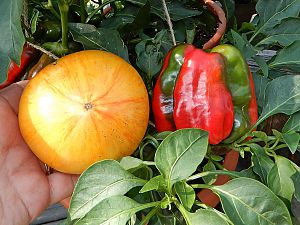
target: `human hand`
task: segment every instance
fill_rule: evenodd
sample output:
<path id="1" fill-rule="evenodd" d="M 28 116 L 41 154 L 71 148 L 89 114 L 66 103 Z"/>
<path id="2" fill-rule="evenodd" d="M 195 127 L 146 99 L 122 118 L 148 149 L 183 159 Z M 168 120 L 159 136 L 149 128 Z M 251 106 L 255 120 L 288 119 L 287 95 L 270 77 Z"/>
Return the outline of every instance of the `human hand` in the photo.
<path id="1" fill-rule="evenodd" d="M 36 156 L 31 151 L 24 141 L 19 130 L 18 119 L 18 105 L 21 94 L 27 82 L 24 81 L 14 84 L 0 91 L 0 191 L 0 225 L 27 225 L 45 209 L 51 204 L 55 203 L 71 195 L 78 175 L 71 175 L 55 172 L 47 176 L 45 170 L 44 164 L 40 162 Z"/>

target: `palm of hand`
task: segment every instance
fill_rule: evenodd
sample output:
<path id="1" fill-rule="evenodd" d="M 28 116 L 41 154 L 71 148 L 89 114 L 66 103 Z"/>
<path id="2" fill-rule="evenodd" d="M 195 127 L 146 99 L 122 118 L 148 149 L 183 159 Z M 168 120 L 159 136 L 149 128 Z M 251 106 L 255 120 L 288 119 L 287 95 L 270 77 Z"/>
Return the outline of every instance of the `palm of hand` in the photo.
<path id="1" fill-rule="evenodd" d="M 21 83 L 18 85 L 16 84 L 0 92 L 0 181 L 0 218 L 6 221 L 6 225 L 11 224 L 15 225 L 28 224 L 45 209 L 48 205 L 59 201 L 71 195 L 73 189 L 76 176 L 64 174 L 56 172 L 48 176 L 44 172 L 42 163 L 38 160 L 25 143 L 20 133 L 18 123 L 17 115 L 19 99 L 25 83 Z"/>

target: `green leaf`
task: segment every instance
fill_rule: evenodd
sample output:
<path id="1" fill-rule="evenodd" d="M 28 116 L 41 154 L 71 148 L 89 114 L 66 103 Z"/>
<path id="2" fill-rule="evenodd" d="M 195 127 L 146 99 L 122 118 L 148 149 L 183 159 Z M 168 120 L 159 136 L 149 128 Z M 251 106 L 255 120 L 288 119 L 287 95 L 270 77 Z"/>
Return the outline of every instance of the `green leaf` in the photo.
<path id="1" fill-rule="evenodd" d="M 259 0 L 256 5 L 256 10 L 259 16 L 258 29 L 255 33 L 264 33 L 269 30 L 273 29 L 274 26 L 278 24 L 284 19 L 290 17 L 297 17 L 300 10 L 300 0 L 276 0 L 274 3 L 274 0 Z"/>
<path id="2" fill-rule="evenodd" d="M 265 105 L 265 91 L 266 87 L 269 82 L 268 78 L 261 76 L 254 72 L 253 74 L 253 78 L 255 87 L 255 92 L 258 106 L 260 113 Z"/>
<path id="3" fill-rule="evenodd" d="M 245 177 L 254 179 L 258 180 L 259 179 L 257 175 L 254 173 L 253 166 L 252 166 L 248 168 L 240 171 L 241 172 L 238 172 L 240 177 Z"/>
<path id="4" fill-rule="evenodd" d="M 268 65 L 264 58 L 260 56 L 255 56 L 253 57 L 255 61 L 258 65 L 260 69 L 261 70 L 264 77 L 268 77 L 269 71 Z"/>
<path id="5" fill-rule="evenodd" d="M 226 18 L 229 19 L 234 16 L 235 10 L 235 1 L 233 0 L 220 0 L 220 1 L 222 5 L 225 10 L 226 14 Z"/>
<path id="6" fill-rule="evenodd" d="M 267 143 L 269 141 L 269 137 L 268 136 L 265 132 L 261 131 L 254 131 L 251 133 L 255 136 L 254 137 L 260 138 L 263 142 Z"/>
<path id="7" fill-rule="evenodd" d="M 257 52 L 257 51 L 249 42 L 246 38 L 240 35 L 240 34 L 233 30 L 230 31 L 230 32 L 232 36 L 234 44 L 242 53 L 246 59 L 249 59 L 253 57 Z"/>
<path id="8" fill-rule="evenodd" d="M 295 131 L 296 132 L 300 131 L 300 122 L 299 124 L 300 118 L 300 111 L 292 115 L 291 116 L 284 126 L 282 130 L 282 132 L 286 133 Z"/>
<path id="9" fill-rule="evenodd" d="M 1 17 L 0 24 L 0 29 L 2 32 L 0 42 L 0 83 L 6 80 L 8 68 L 11 60 L 15 62 L 20 66 L 20 60 L 23 48 L 25 42 L 25 38 L 22 30 L 21 21 L 21 16 L 23 8 L 23 0 L 2 0 L 0 3 L 0 13 Z"/>
<path id="10" fill-rule="evenodd" d="M 128 170 L 140 167 L 144 165 L 142 160 L 141 159 L 129 156 L 125 156 L 124 158 L 123 156 L 119 162 L 122 167 L 126 170 Z"/>
<path id="11" fill-rule="evenodd" d="M 215 174 L 213 175 L 209 175 L 202 178 L 205 184 L 212 184 L 216 181 L 217 175 Z M 212 161 L 208 161 L 203 167 L 203 172 L 210 171 L 215 171 L 216 169 L 216 168 L 213 162 Z"/>
<path id="12" fill-rule="evenodd" d="M 263 183 L 267 184 L 267 178 L 270 171 L 273 168 L 274 164 L 274 163 L 266 153 L 264 149 L 260 146 L 256 144 L 251 144 L 250 148 L 253 153 L 252 159 L 253 165 L 253 170 L 261 179 Z"/>
<path id="13" fill-rule="evenodd" d="M 101 26 L 102 28 L 115 29 L 119 29 L 124 27 L 125 26 L 127 31 L 130 30 L 130 32 L 136 31 L 144 27 L 149 23 L 150 19 L 150 5 L 148 1 L 143 5 L 143 6 L 139 7 L 132 5 L 128 5 L 122 10 L 118 12 L 111 17 L 107 18 L 106 19 L 102 21 Z"/>
<path id="14" fill-rule="evenodd" d="M 291 132 L 289 133 L 283 133 L 282 136 L 284 142 L 286 143 L 290 150 L 293 155 L 297 150 L 298 145 L 300 140 L 300 134 L 295 132 Z"/>
<path id="15" fill-rule="evenodd" d="M 167 6 L 169 14 L 170 14 L 171 20 L 176 21 L 177 21 L 191 17 L 200 15 L 202 13 L 198 10 L 192 9 L 186 7 L 183 1 L 175 0 L 173 1 L 167 1 Z M 161 0 L 150 0 L 151 8 L 151 13 L 152 13 L 160 17 L 161 19 L 166 20 L 164 11 L 163 9 Z"/>
<path id="16" fill-rule="evenodd" d="M 299 203 L 300 201 L 300 173 L 298 170 L 291 178 L 293 181 L 295 189 L 295 196 Z"/>
<path id="17" fill-rule="evenodd" d="M 265 104 L 260 117 L 256 125 L 257 125 L 264 120 L 270 116 L 278 113 L 282 113 L 290 115 L 300 110 L 300 75 L 295 75 L 293 76 L 285 76 L 279 77 L 273 80 L 267 85 L 265 93 Z"/>
<path id="18" fill-rule="evenodd" d="M 168 190 L 171 190 L 172 185 L 177 182 L 185 179 L 196 171 L 197 167 L 202 161 L 207 152 L 208 142 L 208 133 L 199 129 L 181 129 L 183 130 L 178 130 L 169 135 L 159 146 L 155 155 L 155 160 L 156 166 L 160 172 L 164 177 L 167 183 Z"/>
<path id="19" fill-rule="evenodd" d="M 269 65 L 270 68 L 273 69 L 288 68 L 288 69 L 296 72 L 300 72 L 300 58 L 297 49 L 300 49 L 300 40 L 293 42 L 292 44 L 286 47 L 279 51 L 278 52 L 276 56 Z"/>
<path id="20" fill-rule="evenodd" d="M 291 176 L 296 173 L 296 169 L 294 167 L 291 163 L 291 161 L 284 157 L 280 156 L 276 156 L 275 160 L 275 164 L 268 174 L 268 187 L 277 195 L 281 197 L 286 200 L 287 200 L 287 203 L 291 202 L 292 198 L 293 195 L 295 190 L 293 180 L 292 182 Z"/>
<path id="21" fill-rule="evenodd" d="M 37 24 L 38 19 L 39 15 L 40 12 L 38 10 L 34 9 L 33 12 L 33 13 L 32 17 L 30 21 L 31 33 L 34 34 L 36 32 Z"/>
<path id="22" fill-rule="evenodd" d="M 242 225 L 257 224 L 263 224 L 270 225 L 268 224 L 292 225 L 291 217 L 288 210 L 283 202 L 267 187 L 258 181 L 248 178 L 236 178 L 221 186 L 214 186 L 211 188 L 214 192 L 218 194 L 221 200 L 222 206 L 226 214 L 233 223 L 234 224 Z"/>
<path id="23" fill-rule="evenodd" d="M 105 160 L 94 164 L 85 171 L 80 177 L 77 183 L 73 194 L 69 211 L 71 219 L 81 218 L 87 213 L 96 205 L 100 202 L 109 197 L 117 195 L 122 195 L 126 193 L 134 187 L 141 186 L 145 185 L 145 181 L 141 179 L 136 177 L 121 167 L 121 166 L 117 161 L 111 160 Z"/>
<path id="24" fill-rule="evenodd" d="M 166 190 L 166 184 L 165 180 L 162 175 L 157 175 L 159 176 L 156 176 L 152 178 L 144 185 L 140 191 L 140 193 L 143 193 L 154 190 L 162 191 Z"/>
<path id="25" fill-rule="evenodd" d="M 150 38 L 143 40 L 136 45 L 135 50 L 135 51 L 137 55 L 136 63 L 139 68 L 150 78 L 151 78 L 159 72 L 162 67 L 163 61 L 166 54 L 172 46 L 171 38 L 170 37 L 170 33 L 166 30 L 162 30 L 156 34 L 154 38 Z"/>
<path id="26" fill-rule="evenodd" d="M 232 224 L 228 222 L 229 219 L 224 215 L 217 211 L 212 209 L 200 209 L 193 213 L 188 213 L 187 215 L 190 222 L 188 225 L 227 225 Z"/>
<path id="27" fill-rule="evenodd" d="M 194 189 L 184 181 L 180 181 L 176 183 L 175 182 L 174 189 L 175 187 L 175 191 L 181 203 L 187 211 L 190 211 L 195 201 L 196 195 Z"/>
<path id="28" fill-rule="evenodd" d="M 159 72 L 162 66 L 164 58 L 164 54 L 161 50 L 157 48 L 157 45 L 156 45 L 150 41 L 145 40 L 140 42 L 136 45 L 135 50 L 137 54 L 137 57 L 136 62 L 137 66 L 151 78 L 152 77 Z"/>
<path id="29" fill-rule="evenodd" d="M 114 196 L 104 200 L 94 207 L 86 216 L 79 220 L 74 224 L 79 225 L 110 225 L 108 224 L 115 225 L 126 225 L 127 221 L 137 212 L 147 208 L 155 206 L 155 204 L 141 204 L 125 196 Z"/>
<path id="30" fill-rule="evenodd" d="M 265 38 L 264 38 L 257 43 L 256 46 L 263 45 L 269 45 L 274 43 L 278 43 L 283 46 L 287 46 L 291 44 L 295 41 L 300 39 L 300 28 L 299 23 L 300 25 L 300 20 L 299 16 L 294 18 L 289 18 L 282 20 L 282 22 L 277 26 L 272 29 Z"/>
<path id="31" fill-rule="evenodd" d="M 78 23 L 70 23 L 69 25 L 71 34 L 72 34 L 74 40 L 81 43 L 85 49 L 97 49 L 107 51 L 115 54 L 121 57 L 127 61 L 129 61 L 128 56 L 128 51 L 126 46 L 120 36 L 118 31 L 114 30 L 107 29 L 101 28 L 97 28 L 93 25 Z"/>

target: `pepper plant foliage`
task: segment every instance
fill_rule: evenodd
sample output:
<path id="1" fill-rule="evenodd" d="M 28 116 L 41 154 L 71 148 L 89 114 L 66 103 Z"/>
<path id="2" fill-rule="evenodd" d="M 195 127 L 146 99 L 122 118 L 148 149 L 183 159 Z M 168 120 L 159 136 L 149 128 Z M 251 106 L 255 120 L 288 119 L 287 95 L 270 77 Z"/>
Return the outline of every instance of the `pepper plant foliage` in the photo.
<path id="1" fill-rule="evenodd" d="M 207 225 L 233 224 L 237 225 L 276 224 L 280 225 L 300 223 L 299 207 L 300 203 L 300 168 L 294 160 L 300 151 L 300 57 L 300 22 L 299 18 L 300 0 L 258 0 L 256 4 L 257 14 L 251 22 L 245 23 L 240 27 L 234 24 L 230 27 L 221 42 L 232 44 L 239 48 L 247 59 L 257 64 L 251 68 L 255 82 L 256 93 L 260 114 L 259 120 L 252 129 L 234 143 L 220 146 L 209 146 L 207 132 L 197 129 L 184 129 L 173 132 L 157 133 L 150 121 L 148 132 L 134 155 L 118 160 L 105 160 L 94 164 L 81 175 L 74 190 L 66 224 L 132 224 L 166 225 L 170 224 Z M 167 52 L 173 46 L 162 5 L 160 0 L 102 0 L 97 1 L 75 0 L 1 0 L 0 5 L 0 27 L 3 31 L 0 40 L 0 82 L 5 80 L 8 67 L 11 60 L 19 63 L 23 44 L 27 41 L 48 50 L 58 56 L 85 49 L 101 49 L 115 53 L 131 63 L 141 74 L 146 84 L 151 98 L 153 86 Z M 213 33 L 217 22 L 210 12 L 197 0 L 169 0 L 167 3 L 177 43 L 192 43 L 200 48 Z M 225 148 L 240 152 L 240 164 L 237 171 L 228 171 L 222 167 L 222 158 L 215 148 Z M 218 208 L 211 208 L 196 198 L 200 189 L 209 189 L 220 197 L 221 203 Z M 280 114 L 285 114 L 288 119 L 279 129 L 266 130 L 270 118 L 275 118 Z M 227 18 L 234 22 L 234 0 L 220 0 L 221 5 L 225 9 Z M 216 175 L 229 175 L 232 180 L 223 185 L 215 186 Z M 265 57 L 266 50 L 276 53 L 270 58 Z M 49 21 L 54 24 L 57 30 L 47 27 Z"/>

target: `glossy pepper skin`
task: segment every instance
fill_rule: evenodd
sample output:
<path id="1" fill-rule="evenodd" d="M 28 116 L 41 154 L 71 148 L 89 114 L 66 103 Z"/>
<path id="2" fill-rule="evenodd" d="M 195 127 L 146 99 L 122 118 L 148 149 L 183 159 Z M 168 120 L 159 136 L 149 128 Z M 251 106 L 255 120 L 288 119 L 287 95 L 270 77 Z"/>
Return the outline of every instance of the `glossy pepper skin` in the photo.
<path id="1" fill-rule="evenodd" d="M 33 58 L 34 58 L 36 54 L 36 50 L 27 44 L 25 44 L 23 48 L 23 52 L 22 53 L 20 62 L 20 66 L 19 66 L 15 63 L 12 60 L 11 62 L 8 69 L 7 78 L 4 82 L 0 84 L 0 89 L 1 89 L 9 85 L 14 82 L 17 78 L 21 77 L 21 76 L 23 72 L 31 62 Z"/>
<path id="2" fill-rule="evenodd" d="M 152 104 L 153 112 L 155 116 L 155 120 L 156 128 L 159 132 L 168 130 L 169 131 L 173 131 L 177 129 L 174 122 L 173 113 L 174 102 L 173 95 L 175 84 L 184 60 L 184 56 L 195 48 L 191 45 L 184 45 L 182 44 L 175 47 L 169 51 L 165 59 L 163 67 L 159 76 L 158 81 L 154 88 L 154 92 Z"/>
<path id="3" fill-rule="evenodd" d="M 257 108 L 254 87 L 251 73 L 245 60 L 239 50 L 232 46 L 228 45 L 222 45 L 215 47 L 210 54 L 195 48 L 191 45 L 178 45 L 169 51 L 162 70 L 159 76 L 154 89 L 152 104 L 155 125 L 158 131 L 174 130 L 178 129 L 191 127 L 203 129 L 209 132 L 209 144 L 219 144 L 220 142 L 231 143 L 243 135 L 257 120 Z"/>
<path id="4" fill-rule="evenodd" d="M 163 69 L 154 88 L 152 105 L 156 127 L 158 131 L 173 130 L 191 127 L 203 129 L 209 132 L 209 144 L 218 144 L 228 136 L 232 130 L 234 114 L 232 99 L 229 91 L 226 85 L 224 76 L 225 70 L 224 60 L 220 54 L 216 53 L 207 53 L 190 45 L 179 45 L 171 50 L 167 58 Z M 175 59 L 180 57 L 175 54 L 171 54 L 175 51 L 179 54 L 178 47 L 186 49 L 182 56 L 181 64 L 174 64 Z M 171 91 L 166 96 L 164 85 L 167 81 L 172 84 L 172 88 L 167 90 Z M 178 75 L 174 76 L 175 72 L 172 71 L 176 71 Z"/>
<path id="5" fill-rule="evenodd" d="M 231 143 L 238 139 L 250 129 L 256 122 L 258 118 L 258 115 L 256 99 L 254 85 L 251 72 L 250 73 L 249 67 L 241 52 L 235 47 L 230 45 L 225 44 L 214 47 L 210 52 L 215 52 L 219 53 L 224 57 L 226 70 L 225 77 L 226 83 L 231 93 L 233 103 L 234 107 L 234 126 L 232 131 L 230 135 L 227 139 L 222 142 L 226 143 Z"/>

